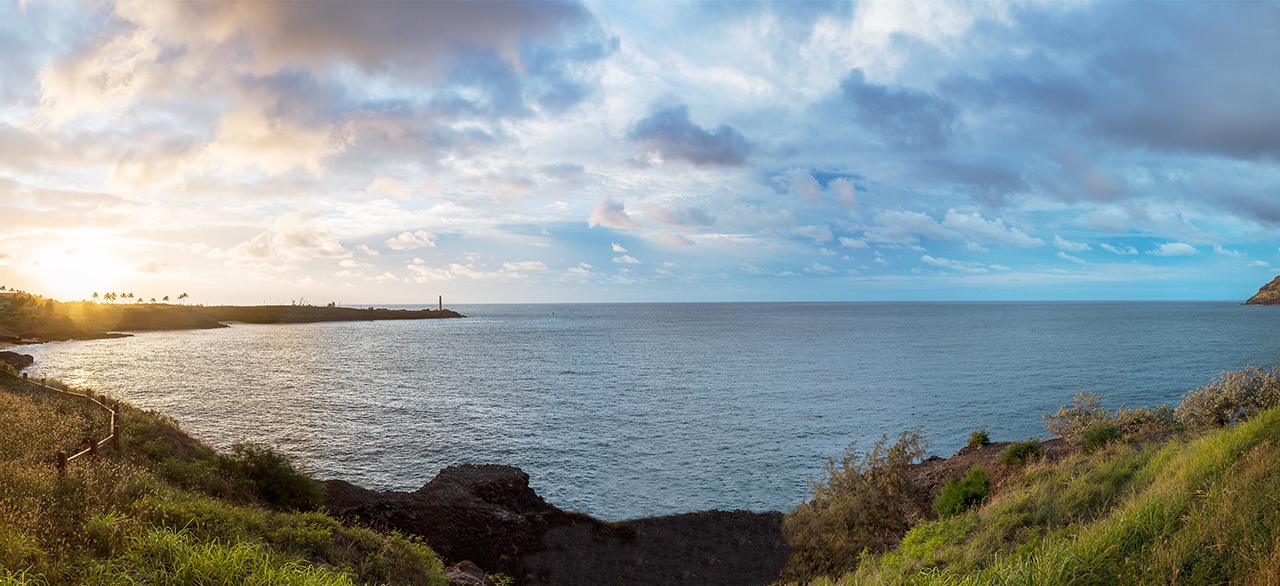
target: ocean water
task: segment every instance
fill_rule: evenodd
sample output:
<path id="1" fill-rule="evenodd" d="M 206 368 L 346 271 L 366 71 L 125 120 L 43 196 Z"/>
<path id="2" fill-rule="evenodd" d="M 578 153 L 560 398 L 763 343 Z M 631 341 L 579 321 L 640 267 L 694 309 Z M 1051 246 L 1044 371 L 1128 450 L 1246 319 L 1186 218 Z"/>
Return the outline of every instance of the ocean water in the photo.
<path id="1" fill-rule="evenodd" d="M 238 326 L 218 330 L 142 333 L 127 339 L 52 343 L 25 348 L 38 359 L 32 371 L 114 394 L 137 405 L 168 413 L 193 434 L 221 448 L 241 439 L 277 445 L 321 478 L 340 478 L 374 489 L 415 490 L 448 464 L 504 462 L 528 471 L 534 489 L 555 505 L 612 520 L 711 509 L 787 510 L 802 502 L 810 478 L 852 441 L 865 449 L 882 436 L 918 428 L 932 444 L 931 452 L 945 457 L 962 447 L 971 429 L 986 426 L 995 441 L 1047 436 L 1040 417 L 1085 390 L 1104 393 L 1108 407 L 1170 403 L 1223 370 L 1280 364 L 1280 310 L 1216 302 L 1098 303 L 873 303 L 482 305 L 456 307 L 467 319 Z"/>

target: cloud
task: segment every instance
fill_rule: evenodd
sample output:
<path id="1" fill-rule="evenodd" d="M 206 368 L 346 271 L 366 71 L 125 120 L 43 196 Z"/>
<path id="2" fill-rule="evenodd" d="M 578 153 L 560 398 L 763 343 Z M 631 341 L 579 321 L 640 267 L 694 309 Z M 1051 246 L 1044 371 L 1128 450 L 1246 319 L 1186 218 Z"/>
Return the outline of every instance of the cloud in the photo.
<path id="1" fill-rule="evenodd" d="M 1233 250 L 1227 249 L 1219 245 L 1214 245 L 1214 250 L 1218 255 L 1226 256 L 1236 258 L 1242 258 L 1247 256 L 1244 252 Z"/>
<path id="2" fill-rule="evenodd" d="M 833 195 L 836 202 L 847 207 L 856 207 L 858 201 L 857 196 L 857 192 L 854 185 L 850 179 L 843 177 L 839 177 L 828 183 L 828 191 Z"/>
<path id="3" fill-rule="evenodd" d="M 623 255 L 618 257 L 614 257 L 611 261 L 615 263 L 628 264 L 640 264 L 641 261 L 629 255 Z"/>
<path id="4" fill-rule="evenodd" d="M 935 267 L 970 273 L 985 273 L 990 271 L 985 267 L 980 263 L 968 261 L 955 260 L 944 258 L 938 258 L 928 255 L 924 255 L 919 259 L 924 263 Z"/>
<path id="5" fill-rule="evenodd" d="M 942 227 L 931 217 L 925 213 L 905 210 L 886 210 L 876 215 L 875 220 L 879 224 L 865 231 L 866 238 L 874 242 L 901 244 L 915 244 L 918 240 L 918 236 L 924 236 L 935 239 L 944 240 L 956 239 L 954 233 Z"/>
<path id="6" fill-rule="evenodd" d="M 628 133 L 628 138 L 645 151 L 657 153 L 665 160 L 683 160 L 696 166 L 715 167 L 743 165 L 751 151 L 751 145 L 740 132 L 727 125 L 723 125 L 713 130 L 707 130 L 693 123 L 690 119 L 687 105 L 656 108 L 645 118 L 638 121 Z"/>
<path id="7" fill-rule="evenodd" d="M 1092 248 L 1086 243 L 1070 241 L 1063 239 L 1059 235 L 1055 235 L 1054 240 L 1054 245 L 1061 250 L 1073 252 L 1080 252 L 1092 250 Z"/>
<path id="8" fill-rule="evenodd" d="M 1197 249 L 1193 246 L 1189 244 L 1178 242 L 1170 242 L 1161 245 L 1147 253 L 1158 256 L 1181 256 L 1194 255 L 1198 253 Z"/>
<path id="9" fill-rule="evenodd" d="M 378 256 L 380 252 L 368 246 L 363 244 L 361 244 L 356 247 L 358 251 L 370 256 Z"/>
<path id="10" fill-rule="evenodd" d="M 503 265 L 505 270 L 510 271 L 543 271 L 548 269 L 545 264 L 539 261 L 523 261 L 514 263 L 508 262 Z"/>
<path id="11" fill-rule="evenodd" d="M 841 237 L 839 240 L 840 245 L 847 248 L 861 250 L 869 249 L 869 245 L 865 241 L 848 237 Z"/>
<path id="12" fill-rule="evenodd" d="M 1065 252 L 1060 250 L 1056 256 L 1059 258 L 1080 264 L 1087 264 L 1087 262 L 1080 258 L 1070 255 Z"/>
<path id="13" fill-rule="evenodd" d="M 613 252 L 620 253 L 626 253 L 627 249 L 615 242 L 616 243 L 611 243 L 611 248 Z"/>
<path id="14" fill-rule="evenodd" d="M 380 176 L 375 178 L 364 190 L 365 194 L 376 196 L 386 196 L 401 199 L 408 199 L 411 194 L 409 187 L 403 182 L 393 178 Z"/>
<path id="15" fill-rule="evenodd" d="M 459 263 L 451 263 L 443 268 L 432 267 L 421 259 L 415 258 L 412 263 L 405 265 L 407 269 L 414 273 L 413 282 L 421 283 L 465 279 L 477 280 L 511 276 L 503 274 L 478 270 L 471 264 L 464 265 Z"/>
<path id="16" fill-rule="evenodd" d="M 392 249 L 401 251 L 410 250 L 421 248 L 435 248 L 437 238 L 435 235 L 425 231 L 420 230 L 415 232 L 404 232 L 397 236 L 386 241 L 386 246 Z"/>
<path id="17" fill-rule="evenodd" d="M 1138 254 L 1138 250 L 1132 246 L 1117 247 L 1107 243 L 1103 243 L 1099 245 L 1102 249 L 1115 254 L 1124 255 L 1134 255 Z"/>
<path id="18" fill-rule="evenodd" d="M 620 230 L 641 230 L 643 226 L 631 219 L 627 214 L 623 203 L 606 198 L 599 201 L 594 207 L 588 220 L 588 226 L 592 228 L 599 226 Z"/>
<path id="19" fill-rule="evenodd" d="M 905 148 L 938 149 L 945 147 L 958 125 L 959 109 L 954 104 L 935 95 L 910 88 L 892 89 L 887 86 L 868 83 L 864 72 L 860 69 L 853 69 L 840 83 L 840 96 L 853 111 L 855 120 L 864 127 L 876 133 L 888 144 Z"/>
<path id="20" fill-rule="evenodd" d="M 816 204 L 820 201 L 822 194 L 822 185 L 815 179 L 810 171 L 798 168 L 792 170 L 785 178 L 788 190 L 791 195 L 798 197 L 812 204 Z"/>
<path id="21" fill-rule="evenodd" d="M 692 226 L 710 226 L 715 224 L 716 219 L 703 209 L 694 207 L 685 207 L 676 209 L 664 209 L 658 208 L 649 211 L 649 215 L 660 222 L 671 225 Z"/>
<path id="22" fill-rule="evenodd" d="M 232 264 L 240 264 L 278 260 L 289 262 L 297 262 L 318 259 L 342 259 L 351 257 L 352 253 L 348 250 L 326 229 L 313 225 L 319 216 L 306 212 L 296 212 L 281 216 L 272 222 L 271 228 L 249 240 L 236 245 L 225 253 Z"/>
<path id="23" fill-rule="evenodd" d="M 831 274 L 836 272 L 836 270 L 827 265 L 815 261 L 805 268 L 805 272 L 820 274 Z"/>
<path id="24" fill-rule="evenodd" d="M 1000 217 L 990 221 L 983 219 L 979 213 L 963 214 L 952 210 L 948 210 L 942 225 L 968 237 L 984 242 L 991 242 L 1015 245 L 1022 247 L 1033 247 L 1045 245 L 1043 240 L 1029 236 L 1017 228 L 1006 226 Z"/>

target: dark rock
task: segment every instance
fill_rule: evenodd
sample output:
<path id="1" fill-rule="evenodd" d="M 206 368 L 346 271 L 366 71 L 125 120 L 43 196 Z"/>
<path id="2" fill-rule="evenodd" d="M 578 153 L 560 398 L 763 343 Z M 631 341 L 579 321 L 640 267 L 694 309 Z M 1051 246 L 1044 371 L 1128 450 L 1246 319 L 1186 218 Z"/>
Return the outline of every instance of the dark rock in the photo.
<path id="1" fill-rule="evenodd" d="M 781 536 L 781 512 L 711 511 L 609 524 L 582 514 L 563 511 L 547 503 L 528 486 L 529 476 L 515 467 L 492 465 L 466 465 L 447 468 L 415 492 L 375 492 L 337 480 L 327 481 L 326 507 L 338 517 L 423 537 L 434 550 L 448 561 L 470 560 L 482 568 L 509 575 L 519 584 L 564 586 L 627 583 L 654 586 L 684 584 L 743 586 L 774 583 L 791 552 Z"/>
<path id="2" fill-rule="evenodd" d="M 493 582 L 488 579 L 484 571 L 478 566 L 472 562 L 464 560 L 450 567 L 445 570 L 445 577 L 448 578 L 451 585 L 462 586 L 495 586 Z"/>
<path id="3" fill-rule="evenodd" d="M 32 365 L 34 361 L 34 357 L 29 355 L 21 354 L 9 351 L 0 351 L 0 362 L 6 363 L 14 367 L 16 370 L 21 371 Z"/>

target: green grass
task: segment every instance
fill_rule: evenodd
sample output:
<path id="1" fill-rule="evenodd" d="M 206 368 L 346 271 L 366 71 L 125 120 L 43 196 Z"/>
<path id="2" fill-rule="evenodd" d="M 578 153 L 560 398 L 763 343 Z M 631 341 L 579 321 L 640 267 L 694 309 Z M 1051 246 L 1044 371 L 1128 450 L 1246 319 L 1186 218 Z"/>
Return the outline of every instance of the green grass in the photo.
<path id="1" fill-rule="evenodd" d="M 1148 443 L 1110 443 L 1091 454 L 1080 454 L 1053 465 L 1033 463 L 984 506 L 946 519 L 915 524 L 896 548 L 881 555 L 865 554 L 856 570 L 840 578 L 815 580 L 815 584 L 1275 584 L 1280 583 L 1280 409 L 1268 410 L 1238 426 L 1216 431 L 1191 432 Z"/>
<path id="2" fill-rule="evenodd" d="M 345 525 L 321 512 L 298 510 L 314 508 L 318 492 L 298 503 L 280 496 L 320 487 L 274 451 L 260 447 L 245 448 L 229 455 L 219 454 L 187 436 L 165 417 L 126 406 L 122 411 L 127 442 L 123 453 L 106 452 L 98 460 L 73 462 L 65 479 L 58 478 L 51 456 L 56 450 L 75 443 L 93 421 L 81 420 L 75 398 L 29 391 L 10 379 L 0 377 L 0 585 L 119 584 L 444 584 L 442 562 L 422 541 L 397 534 L 383 534 L 362 527 Z"/>

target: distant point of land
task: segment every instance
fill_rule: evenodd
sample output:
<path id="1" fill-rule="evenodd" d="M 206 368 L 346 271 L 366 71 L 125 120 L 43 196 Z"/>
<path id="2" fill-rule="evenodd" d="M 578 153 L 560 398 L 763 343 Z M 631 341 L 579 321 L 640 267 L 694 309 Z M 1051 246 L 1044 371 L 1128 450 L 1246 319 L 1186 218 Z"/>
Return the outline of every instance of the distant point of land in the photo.
<path id="1" fill-rule="evenodd" d="M 1280 305 L 1280 276 L 1278 276 L 1269 283 L 1260 288 L 1257 293 L 1246 301 L 1244 305 Z"/>
<path id="2" fill-rule="evenodd" d="M 226 323 L 285 324 L 352 321 L 441 319 L 465 317 L 460 313 L 447 309 L 424 309 L 420 310 L 294 305 L 250 306 L 207 306 L 156 304 L 108 304 L 92 302 L 63 303 L 34 296 L 28 296 L 20 301 L 14 299 L 0 308 L 0 344 L 25 344 L 52 341 L 100 339 L 125 336 L 122 332 L 226 328 Z"/>

